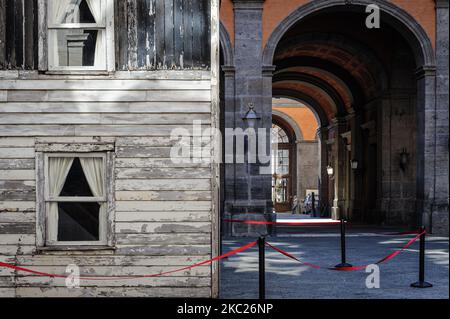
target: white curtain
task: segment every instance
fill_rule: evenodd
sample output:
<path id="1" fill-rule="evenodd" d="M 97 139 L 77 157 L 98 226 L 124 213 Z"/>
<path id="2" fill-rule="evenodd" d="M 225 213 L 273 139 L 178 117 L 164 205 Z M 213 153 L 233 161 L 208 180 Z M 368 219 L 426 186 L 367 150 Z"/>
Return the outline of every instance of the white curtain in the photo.
<path id="1" fill-rule="evenodd" d="M 96 157 L 90 158 L 86 158 L 80 157 L 80 160 L 83 171 L 92 193 L 96 197 L 100 197 L 104 196 L 104 171 L 103 158 Z M 99 202 L 100 207 L 99 214 L 100 236 L 100 240 L 104 240 L 105 229 L 104 231 L 105 224 L 101 221 L 104 221 L 106 216 L 106 209 L 107 205 L 106 202 Z"/>
<path id="2" fill-rule="evenodd" d="M 94 65 L 96 67 L 104 67 L 105 63 L 105 46 L 104 31 L 98 30 L 96 42 L 95 54 Z M 86 0 L 89 8 L 97 24 L 102 24 L 103 21 L 102 16 L 102 0 Z"/>
<path id="3" fill-rule="evenodd" d="M 51 21 L 57 24 L 68 22 L 79 23 L 79 6 L 82 0 L 52 0 L 52 14 Z M 105 40 L 104 30 L 98 30 L 96 42 L 94 62 L 94 66 L 100 68 L 106 67 Z M 89 8 L 97 24 L 102 24 L 103 20 L 102 7 L 103 0 L 86 0 Z M 59 51 L 57 31 L 53 31 L 53 66 L 59 66 Z M 66 15 L 69 14 L 68 17 L 72 17 L 71 21 L 66 21 Z"/>
<path id="4" fill-rule="evenodd" d="M 56 24 L 60 24 L 68 22 L 79 22 L 79 5 L 81 2 L 81 0 L 54 0 L 51 2 L 52 6 L 50 21 Z M 59 54 L 58 37 L 58 33 L 56 30 L 52 30 L 53 39 L 52 44 L 53 44 L 52 53 L 53 55 L 52 60 L 54 66 L 59 66 Z M 65 21 L 68 14 L 73 17 L 73 21 Z"/>
<path id="5" fill-rule="evenodd" d="M 48 188 L 50 197 L 55 197 L 59 196 L 61 192 L 73 162 L 74 158 L 68 157 L 50 157 L 48 164 Z M 57 223 L 58 217 L 58 202 L 49 202 L 49 217 Z M 56 239 L 57 235 L 55 232 L 57 231 L 57 227 L 49 227 L 49 239 Z"/>
<path id="6" fill-rule="evenodd" d="M 94 197 L 102 197 L 104 194 L 104 181 L 103 174 L 104 176 L 103 167 L 103 158 L 98 157 L 86 158 L 80 157 L 80 161 L 87 181 L 92 192 Z"/>

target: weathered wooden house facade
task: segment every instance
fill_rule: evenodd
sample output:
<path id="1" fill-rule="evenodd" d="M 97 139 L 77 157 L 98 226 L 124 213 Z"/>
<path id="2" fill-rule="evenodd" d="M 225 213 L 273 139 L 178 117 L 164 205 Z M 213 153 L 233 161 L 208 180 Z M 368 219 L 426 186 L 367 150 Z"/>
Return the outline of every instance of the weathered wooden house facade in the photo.
<path id="1" fill-rule="evenodd" d="M 191 265 L 217 255 L 218 230 L 217 214 L 218 172 L 216 164 L 205 161 L 174 163 L 169 156 L 175 141 L 171 136 L 174 129 L 182 128 L 192 132 L 193 121 L 200 121 L 203 129 L 217 127 L 218 89 L 217 85 L 219 0 L 0 0 L 0 261 L 45 272 L 64 274 L 68 264 L 79 266 L 80 274 L 117 277 L 152 274 Z M 81 280 L 81 288 L 67 289 L 64 279 L 44 277 L 4 268 L 0 269 L 0 297 L 89 296 L 214 297 L 218 295 L 217 263 L 162 277 L 92 281 Z"/>

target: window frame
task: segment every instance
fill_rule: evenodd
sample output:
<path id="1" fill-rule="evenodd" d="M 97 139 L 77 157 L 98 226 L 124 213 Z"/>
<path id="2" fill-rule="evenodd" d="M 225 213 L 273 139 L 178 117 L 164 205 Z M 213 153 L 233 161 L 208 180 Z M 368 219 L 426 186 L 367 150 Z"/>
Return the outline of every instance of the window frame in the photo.
<path id="1" fill-rule="evenodd" d="M 60 73 L 75 74 L 85 73 L 89 74 L 96 73 L 101 74 L 105 72 L 111 72 L 115 70 L 114 15 L 114 0 L 102 0 L 105 4 L 105 8 L 103 14 L 103 22 L 99 24 L 85 23 L 54 24 L 50 22 L 49 7 L 49 0 L 38 0 L 39 36 L 38 40 L 39 54 L 39 70 L 43 71 Z M 51 30 L 64 30 L 78 28 L 87 30 L 92 29 L 96 30 L 100 29 L 104 30 L 105 50 L 105 63 L 102 67 L 90 66 L 55 66 L 51 64 L 53 51 L 51 47 L 50 34 Z"/>
<path id="2" fill-rule="evenodd" d="M 114 209 L 115 205 L 114 196 L 114 184 L 113 180 L 114 168 L 114 153 L 110 151 L 92 152 L 44 152 L 36 152 L 37 181 L 36 190 L 37 203 L 36 208 L 37 217 L 36 221 L 37 225 L 37 236 L 36 243 L 38 250 L 53 249 L 59 250 L 74 249 L 84 250 L 101 248 L 103 249 L 112 248 L 114 244 L 113 238 L 114 234 Z M 104 186 L 105 192 L 103 197 L 87 197 L 83 196 L 73 197 L 62 196 L 54 197 L 49 196 L 48 173 L 48 159 L 51 157 L 100 157 L 103 159 L 104 179 Z M 99 241 L 60 241 L 48 237 L 51 229 L 55 229 L 57 235 L 57 218 L 49 216 L 49 202 L 103 202 L 107 205 L 104 210 L 104 216 L 99 216 Z"/>

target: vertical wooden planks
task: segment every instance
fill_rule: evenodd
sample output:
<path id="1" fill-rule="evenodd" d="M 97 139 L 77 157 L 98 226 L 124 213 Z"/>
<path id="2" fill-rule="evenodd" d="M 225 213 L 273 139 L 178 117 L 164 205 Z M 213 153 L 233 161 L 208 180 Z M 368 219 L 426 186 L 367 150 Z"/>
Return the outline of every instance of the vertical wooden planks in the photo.
<path id="1" fill-rule="evenodd" d="M 37 35 L 38 25 L 37 21 L 38 15 L 37 0 L 0 0 L 0 69 L 36 69 L 38 58 L 38 33 Z"/>
<path id="2" fill-rule="evenodd" d="M 148 13 L 147 4 L 146 0 L 136 1 L 136 24 L 137 54 L 137 66 L 140 70 L 146 67 L 146 43 L 147 23 L 147 19 L 146 17 Z"/>
<path id="3" fill-rule="evenodd" d="M 14 20 L 15 38 L 14 36 L 15 44 L 14 43 L 15 52 L 16 66 L 23 69 L 24 63 L 24 50 L 23 46 L 24 40 L 24 19 L 23 0 L 15 0 Z"/>
<path id="4" fill-rule="evenodd" d="M 177 67 L 183 69 L 184 67 L 184 51 L 183 53 L 184 31 L 183 17 L 184 11 L 183 4 L 183 0 L 173 0 L 174 2 L 173 8 L 174 18 L 174 55 L 175 63 Z"/>
<path id="5" fill-rule="evenodd" d="M 183 17 L 184 33 L 184 64 L 186 68 L 193 68 L 192 56 L 193 44 L 192 40 L 193 40 L 192 34 L 193 28 L 193 11 L 192 0 L 183 0 L 184 13 Z"/>
<path id="6" fill-rule="evenodd" d="M 193 1 L 193 5 L 194 3 L 193 10 L 193 40 L 192 38 L 193 44 L 193 51 L 192 55 L 193 63 L 193 67 L 198 67 L 201 65 L 202 51 L 201 46 L 202 48 L 202 37 L 203 27 L 202 29 L 203 21 L 203 0 L 197 0 Z"/>
<path id="7" fill-rule="evenodd" d="M 5 7 L 6 15 L 6 47 L 5 51 L 7 68 L 11 68 L 12 66 L 16 66 L 16 62 L 15 39 L 15 26 L 16 28 L 15 19 L 15 1 L 8 0 Z"/>
<path id="8" fill-rule="evenodd" d="M 201 0 L 204 1 L 203 13 L 204 17 L 203 21 L 202 42 L 202 63 L 201 68 L 208 68 L 211 64 L 211 51 L 212 47 L 211 42 L 211 33 L 212 35 L 211 26 L 211 4 L 210 0 Z"/>
<path id="9" fill-rule="evenodd" d="M 155 51 L 156 55 L 156 68 L 161 69 L 165 68 L 166 63 L 165 56 L 165 6 L 164 1 L 156 0 L 156 6 L 155 29 L 155 35 L 154 33 L 156 49 Z"/>
<path id="10" fill-rule="evenodd" d="M 117 45 L 116 50 L 117 53 L 116 58 L 116 70 L 126 70 L 128 65 L 128 10 L 127 1 L 120 0 L 116 0 L 116 8 L 115 12 L 116 19 L 115 23 L 116 29 L 116 41 Z"/>
<path id="11" fill-rule="evenodd" d="M 116 46 L 115 50 L 116 70 L 192 69 L 208 69 L 210 62 L 210 4 L 209 0 L 114 0 L 114 17 Z M 43 71 L 47 70 L 47 25 L 46 0 L 0 0 L 0 69 L 38 69 Z"/>
<path id="12" fill-rule="evenodd" d="M 137 0 L 127 0 L 127 4 L 128 6 L 127 10 L 128 14 L 127 18 L 128 22 L 128 64 L 129 70 L 136 70 L 138 66 L 138 45 L 137 22 Z"/>
<path id="13" fill-rule="evenodd" d="M 146 68 L 149 69 L 153 69 L 156 64 L 156 60 L 155 37 L 156 31 L 155 27 L 156 5 L 156 0 L 146 0 L 147 4 L 148 14 L 146 17 L 147 22 L 146 23 L 146 55 L 147 53 Z"/>
<path id="14" fill-rule="evenodd" d="M 6 4 L 7 0 L 0 0 L 0 69 L 1 69 L 5 68 L 6 62 L 6 50 L 5 52 L 6 46 Z"/>
<path id="15" fill-rule="evenodd" d="M 37 41 L 38 45 L 36 50 L 38 51 L 38 70 L 47 70 L 48 66 L 47 51 L 47 0 L 38 0 L 38 9 L 37 7 L 38 15 L 38 37 Z"/>
<path id="16" fill-rule="evenodd" d="M 164 17 L 165 19 L 165 31 L 164 35 L 165 39 L 165 59 L 166 63 L 164 68 L 172 69 L 175 67 L 174 44 L 174 0 L 165 0 L 164 3 L 165 9 L 165 13 Z"/>
<path id="17" fill-rule="evenodd" d="M 33 48 L 36 48 L 35 43 L 37 38 L 35 34 L 35 30 L 37 29 L 37 26 L 35 18 L 37 0 L 25 0 L 26 4 L 24 8 L 24 46 L 24 65 L 26 69 L 34 69 L 36 59 L 35 59 L 37 51 Z"/>

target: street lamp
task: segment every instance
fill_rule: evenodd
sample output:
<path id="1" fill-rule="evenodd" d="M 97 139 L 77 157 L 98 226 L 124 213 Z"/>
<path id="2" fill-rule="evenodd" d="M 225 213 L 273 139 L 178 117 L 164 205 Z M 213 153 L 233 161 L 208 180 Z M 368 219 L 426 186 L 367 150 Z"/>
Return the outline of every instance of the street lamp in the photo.
<path id="1" fill-rule="evenodd" d="M 248 110 L 243 118 L 242 118 L 244 122 L 246 122 L 248 127 L 250 128 L 254 128 L 256 123 L 256 121 L 260 119 L 260 117 L 256 112 L 254 109 L 254 105 L 253 103 L 249 103 L 248 106 Z"/>
<path id="2" fill-rule="evenodd" d="M 353 171 L 356 171 L 358 168 L 359 163 L 358 160 L 354 159 L 352 160 L 351 161 L 351 167 Z"/>

